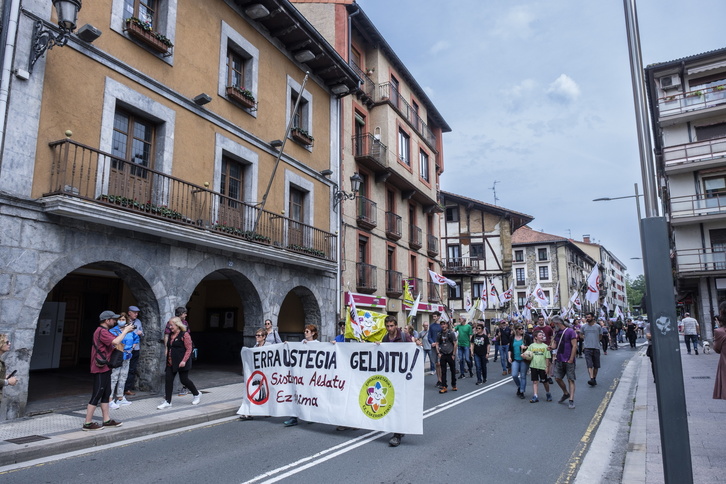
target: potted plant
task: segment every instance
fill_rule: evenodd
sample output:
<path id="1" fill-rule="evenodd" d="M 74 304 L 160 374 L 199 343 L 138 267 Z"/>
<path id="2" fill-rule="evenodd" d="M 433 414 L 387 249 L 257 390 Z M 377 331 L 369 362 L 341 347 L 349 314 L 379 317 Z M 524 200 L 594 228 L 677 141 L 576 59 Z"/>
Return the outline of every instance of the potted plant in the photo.
<path id="1" fill-rule="evenodd" d="M 130 17 L 125 20 L 126 26 L 126 31 L 129 36 L 142 43 L 158 53 L 165 54 L 173 47 L 173 43 L 166 37 L 162 34 L 153 30 L 150 25 L 135 17 Z"/>
<path id="2" fill-rule="evenodd" d="M 304 129 L 296 127 L 292 129 L 291 133 L 291 137 L 296 141 L 307 146 L 312 145 L 314 140 L 314 137 Z"/>
<path id="3" fill-rule="evenodd" d="M 251 109 L 255 108 L 256 100 L 252 92 L 244 87 L 232 86 L 227 86 L 226 91 L 227 97 L 236 102 L 240 104 L 247 109 Z"/>

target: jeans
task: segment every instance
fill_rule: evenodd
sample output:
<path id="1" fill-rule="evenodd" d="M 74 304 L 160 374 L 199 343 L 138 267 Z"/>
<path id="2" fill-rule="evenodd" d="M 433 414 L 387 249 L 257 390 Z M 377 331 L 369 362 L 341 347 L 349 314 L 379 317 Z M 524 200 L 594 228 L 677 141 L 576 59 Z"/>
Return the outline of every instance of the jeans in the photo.
<path id="1" fill-rule="evenodd" d="M 528 365 L 527 361 L 523 360 L 516 360 L 516 359 L 512 361 L 512 378 L 514 382 L 518 387 L 521 393 L 525 393 L 527 379 Z"/>
<path id="2" fill-rule="evenodd" d="M 441 378 L 444 389 L 447 387 L 447 379 L 446 375 L 447 365 L 450 369 L 451 379 L 451 383 L 452 387 L 456 388 L 456 381 L 455 364 L 453 354 L 440 354 Z"/>
<path id="3" fill-rule="evenodd" d="M 482 382 L 487 380 L 487 357 L 474 354 L 474 361 L 476 369 L 477 381 Z"/>
<path id="4" fill-rule="evenodd" d="M 459 360 L 459 364 L 460 372 L 462 379 L 465 375 L 465 373 L 467 370 L 470 374 L 472 371 L 471 352 L 469 347 L 458 346 L 458 350 L 457 357 Z"/>
<path id="5" fill-rule="evenodd" d="M 129 370 L 130 360 L 124 360 L 122 366 L 112 369 L 111 376 L 111 396 L 120 399 L 124 398 L 124 389 L 126 382 Z"/>
<path id="6" fill-rule="evenodd" d="M 691 341 L 693 342 L 693 346 L 696 353 L 698 352 L 698 336 L 699 335 L 696 334 L 692 335 L 684 335 L 684 338 L 687 349 L 687 353 L 690 354 L 691 352 Z"/>
<path id="7" fill-rule="evenodd" d="M 501 361 L 503 372 L 506 372 L 508 368 L 508 354 L 509 346 L 508 344 L 506 345 L 498 345 L 497 347 L 497 351 L 499 355 L 499 357 Z"/>
<path id="8" fill-rule="evenodd" d="M 432 355 L 435 350 L 433 348 L 431 349 L 427 349 L 423 350 L 425 354 L 426 357 L 427 355 L 429 360 L 430 366 L 430 372 L 435 372 L 435 365 L 434 360 L 432 357 Z"/>

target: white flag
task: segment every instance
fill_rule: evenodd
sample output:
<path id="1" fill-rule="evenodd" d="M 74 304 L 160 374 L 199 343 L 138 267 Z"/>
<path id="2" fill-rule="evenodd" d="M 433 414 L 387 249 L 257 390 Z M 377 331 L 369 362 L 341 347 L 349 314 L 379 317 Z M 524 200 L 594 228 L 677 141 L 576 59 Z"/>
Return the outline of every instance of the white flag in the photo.
<path id="1" fill-rule="evenodd" d="M 538 302 L 539 306 L 543 308 L 549 306 L 549 301 L 541 287 L 540 283 L 538 283 L 535 288 L 533 293 L 534 299 Z"/>
<path id="2" fill-rule="evenodd" d="M 499 297 L 501 304 L 504 304 L 512 300 L 513 296 L 513 291 L 514 287 L 513 282 L 512 282 L 508 290 L 504 291 Z"/>
<path id="3" fill-rule="evenodd" d="M 351 292 L 348 292 L 348 303 L 349 307 L 350 319 L 351 328 L 355 337 L 360 341 L 362 337 L 363 333 L 362 318 L 357 315 L 357 310 L 353 296 Z"/>
<path id="4" fill-rule="evenodd" d="M 620 307 L 621 306 L 615 306 L 615 316 L 620 318 L 624 321 L 625 317 Z"/>
<path id="5" fill-rule="evenodd" d="M 580 295 L 579 295 L 578 291 L 575 291 L 570 299 L 570 301 L 578 310 L 582 310 Z"/>
<path id="6" fill-rule="evenodd" d="M 432 280 L 435 284 L 440 285 L 447 284 L 452 287 L 456 287 L 457 283 L 454 281 L 434 272 L 430 270 L 429 269 L 430 276 Z"/>
<path id="7" fill-rule="evenodd" d="M 464 308 L 467 313 L 471 310 L 472 306 L 472 303 L 469 295 L 467 295 L 465 299 L 465 301 Z"/>
<path id="8" fill-rule="evenodd" d="M 415 318 L 421 298 L 421 293 L 420 291 L 409 313 L 409 315 L 407 321 L 409 324 Z"/>
<path id="9" fill-rule="evenodd" d="M 487 307 L 487 298 L 480 298 L 478 302 L 478 308 L 483 314 Z"/>
<path id="10" fill-rule="evenodd" d="M 488 299 L 489 305 L 495 308 L 499 306 L 500 302 L 495 285 L 490 280 L 490 286 L 488 294 Z"/>
<path id="11" fill-rule="evenodd" d="M 596 264 L 592 272 L 588 278 L 587 284 L 588 284 L 587 292 L 586 296 L 586 300 L 591 303 L 597 303 L 599 299 L 599 295 L 600 277 L 599 270 Z"/>

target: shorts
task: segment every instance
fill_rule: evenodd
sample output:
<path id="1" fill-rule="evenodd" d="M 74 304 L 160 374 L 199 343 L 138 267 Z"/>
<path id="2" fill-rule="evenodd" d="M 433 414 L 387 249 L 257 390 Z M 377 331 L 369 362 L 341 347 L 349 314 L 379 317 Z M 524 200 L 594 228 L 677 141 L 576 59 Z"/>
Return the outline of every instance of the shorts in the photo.
<path id="1" fill-rule="evenodd" d="M 544 383 L 547 382 L 548 378 L 546 370 L 542 369 L 532 368 L 530 368 L 531 377 L 531 381 L 534 382 L 540 382 Z"/>
<path id="2" fill-rule="evenodd" d="M 576 381 L 575 372 L 576 366 L 576 362 L 573 361 L 572 363 L 564 362 L 557 360 L 555 363 L 554 371 L 554 375 L 556 379 L 563 380 L 566 374 L 568 380 L 572 381 Z"/>
<path id="3" fill-rule="evenodd" d="M 94 378 L 94 383 L 93 390 L 89 405 L 98 406 L 99 402 L 108 403 L 111 395 L 111 378 L 112 370 L 93 374 Z"/>
<path id="4" fill-rule="evenodd" d="M 591 368 L 600 369 L 600 348 L 585 348 L 584 351 L 585 360 L 587 368 Z"/>

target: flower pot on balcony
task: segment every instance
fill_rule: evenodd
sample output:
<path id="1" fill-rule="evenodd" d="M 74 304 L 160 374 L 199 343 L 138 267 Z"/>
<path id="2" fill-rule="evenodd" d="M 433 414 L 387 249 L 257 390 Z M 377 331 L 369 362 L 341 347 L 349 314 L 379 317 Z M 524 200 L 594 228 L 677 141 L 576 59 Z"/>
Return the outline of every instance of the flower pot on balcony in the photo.
<path id="1" fill-rule="evenodd" d="M 126 19 L 126 31 L 129 36 L 147 46 L 152 50 L 159 53 L 164 54 L 168 53 L 168 52 L 171 47 L 170 43 L 166 43 L 159 38 L 153 30 L 147 30 L 139 23 L 141 22 L 131 19 Z"/>
<path id="2" fill-rule="evenodd" d="M 313 144 L 314 138 L 302 130 L 296 128 L 291 131 L 291 135 L 292 139 L 304 145 L 309 146 Z"/>
<path id="3" fill-rule="evenodd" d="M 255 99 L 244 95 L 239 89 L 233 86 L 228 86 L 226 89 L 226 94 L 228 98 L 238 103 L 247 109 L 254 109 L 256 105 Z"/>

